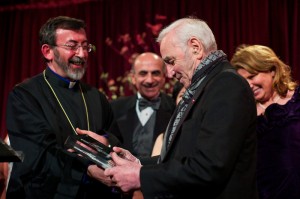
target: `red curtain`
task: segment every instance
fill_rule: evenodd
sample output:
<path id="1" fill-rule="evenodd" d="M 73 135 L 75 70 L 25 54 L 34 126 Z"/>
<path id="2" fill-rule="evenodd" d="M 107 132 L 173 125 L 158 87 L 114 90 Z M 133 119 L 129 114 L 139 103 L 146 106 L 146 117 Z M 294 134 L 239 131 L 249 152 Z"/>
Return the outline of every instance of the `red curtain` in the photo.
<path id="1" fill-rule="evenodd" d="M 86 21 L 88 38 L 97 48 L 96 53 L 90 55 L 88 71 L 84 79 L 88 83 L 105 91 L 109 98 L 113 96 L 114 90 L 120 88 L 120 84 L 127 84 L 126 74 L 130 66 L 126 59 L 120 55 L 120 51 L 123 46 L 117 40 L 127 33 L 136 44 L 136 35 L 147 33 L 146 23 L 154 25 L 160 20 L 165 24 L 184 16 L 193 15 L 205 20 L 213 30 L 219 47 L 227 54 L 230 59 L 236 47 L 241 43 L 252 44 L 261 44 L 271 46 L 281 59 L 292 67 L 294 79 L 300 80 L 299 66 L 297 66 L 296 57 L 300 44 L 299 37 L 300 33 L 299 28 L 299 0 L 247 0 L 243 1 L 237 0 L 132 0 L 61 0 L 56 2 L 33 3 L 29 5 L 8 6 L 0 7 L 0 22 L 1 26 L 0 35 L 0 77 L 0 92 L 2 96 L 0 100 L 1 112 L 0 119 L 1 123 L 0 134 L 2 138 L 6 135 L 5 124 L 6 105 L 8 92 L 12 89 L 14 85 L 42 71 L 45 67 L 41 57 L 38 41 L 38 32 L 40 27 L 48 18 L 63 15 L 80 18 Z M 106 42 L 108 36 L 114 44 L 109 47 Z M 125 86 L 125 94 L 129 94 L 131 90 Z M 165 19 L 158 19 L 159 15 L 167 17 Z"/>

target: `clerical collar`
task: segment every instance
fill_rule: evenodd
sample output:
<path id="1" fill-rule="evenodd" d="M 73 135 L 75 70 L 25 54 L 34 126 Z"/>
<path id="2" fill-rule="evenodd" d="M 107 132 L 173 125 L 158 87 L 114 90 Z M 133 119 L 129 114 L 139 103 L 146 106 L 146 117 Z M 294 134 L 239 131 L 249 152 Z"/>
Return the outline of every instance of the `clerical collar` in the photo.
<path id="1" fill-rule="evenodd" d="M 49 71 L 50 71 L 60 79 L 67 83 L 68 84 L 68 88 L 70 88 L 70 89 L 74 87 L 78 81 L 79 80 L 75 81 L 71 81 L 68 79 L 63 77 L 56 73 L 49 67 L 48 66 Z"/>

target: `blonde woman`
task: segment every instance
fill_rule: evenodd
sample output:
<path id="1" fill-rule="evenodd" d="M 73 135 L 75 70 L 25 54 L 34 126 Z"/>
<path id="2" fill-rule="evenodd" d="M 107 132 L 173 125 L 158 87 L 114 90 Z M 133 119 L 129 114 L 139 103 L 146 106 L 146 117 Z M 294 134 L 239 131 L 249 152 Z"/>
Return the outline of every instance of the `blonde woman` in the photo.
<path id="1" fill-rule="evenodd" d="M 282 199 L 286 198 L 293 199 L 300 199 L 300 104 L 300 91 L 296 82 L 292 80 L 290 67 L 283 62 L 275 53 L 272 49 L 266 46 L 258 45 L 241 45 L 234 54 L 231 60 L 232 65 L 236 68 L 238 73 L 246 79 L 252 89 L 257 106 L 258 124 L 257 123 L 258 143 L 258 152 L 257 179 L 260 199 Z"/>

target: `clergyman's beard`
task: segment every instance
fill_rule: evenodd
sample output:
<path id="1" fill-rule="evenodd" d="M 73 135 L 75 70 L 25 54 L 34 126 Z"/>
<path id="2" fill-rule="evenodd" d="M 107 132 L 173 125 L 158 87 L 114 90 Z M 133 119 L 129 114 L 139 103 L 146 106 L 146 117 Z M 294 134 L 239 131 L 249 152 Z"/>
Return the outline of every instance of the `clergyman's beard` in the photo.
<path id="1" fill-rule="evenodd" d="M 84 63 L 84 67 L 83 68 L 79 68 L 73 69 L 69 66 L 69 63 L 63 61 L 58 54 L 54 53 L 54 60 L 58 65 L 67 75 L 70 79 L 74 80 L 78 80 L 82 79 L 82 78 L 85 73 L 86 69 L 86 63 Z"/>

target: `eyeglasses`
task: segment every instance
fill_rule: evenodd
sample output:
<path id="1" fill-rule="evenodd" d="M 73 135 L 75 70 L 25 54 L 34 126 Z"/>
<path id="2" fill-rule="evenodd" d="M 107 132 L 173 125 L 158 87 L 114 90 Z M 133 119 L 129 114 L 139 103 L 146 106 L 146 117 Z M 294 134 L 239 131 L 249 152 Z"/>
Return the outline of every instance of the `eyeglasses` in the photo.
<path id="1" fill-rule="evenodd" d="M 72 44 L 66 44 L 62 45 L 52 45 L 56 47 L 60 47 L 70 51 L 77 52 L 80 47 L 82 47 L 83 51 L 89 52 L 88 53 L 93 51 L 94 52 L 96 51 L 96 47 L 94 45 L 90 44 L 86 45 Z"/>

